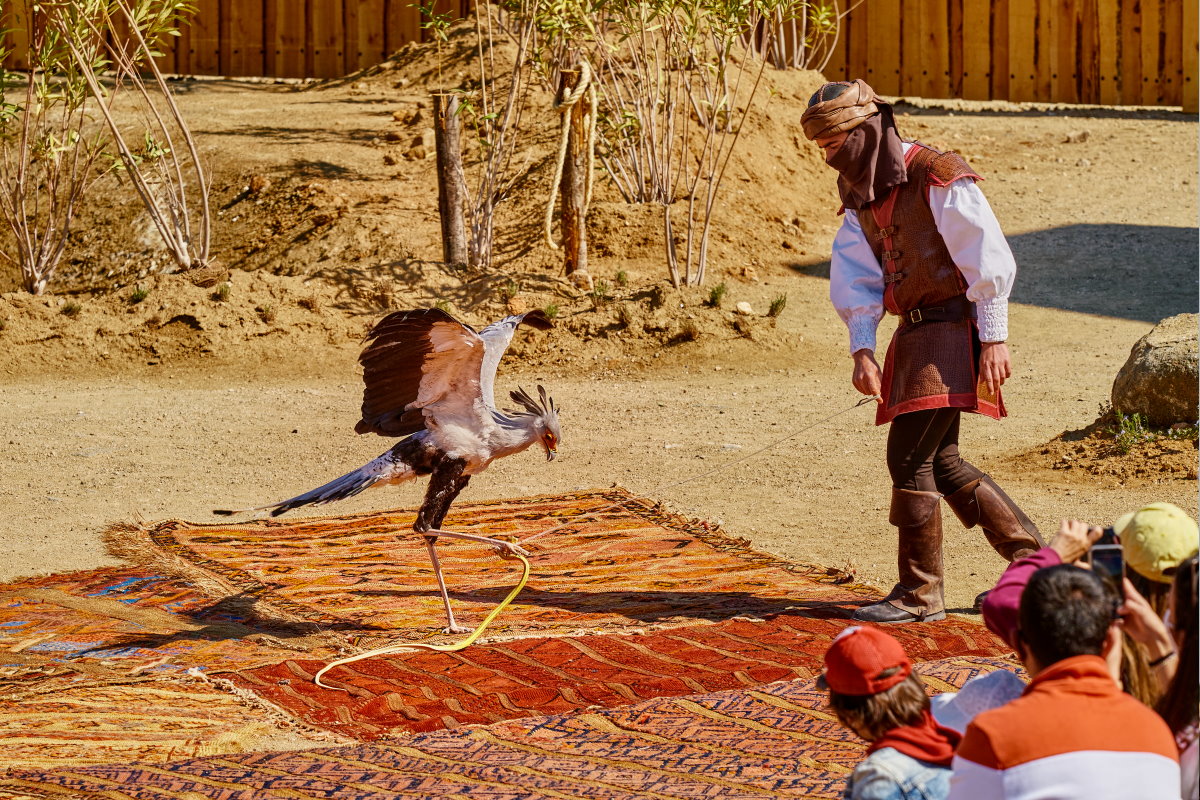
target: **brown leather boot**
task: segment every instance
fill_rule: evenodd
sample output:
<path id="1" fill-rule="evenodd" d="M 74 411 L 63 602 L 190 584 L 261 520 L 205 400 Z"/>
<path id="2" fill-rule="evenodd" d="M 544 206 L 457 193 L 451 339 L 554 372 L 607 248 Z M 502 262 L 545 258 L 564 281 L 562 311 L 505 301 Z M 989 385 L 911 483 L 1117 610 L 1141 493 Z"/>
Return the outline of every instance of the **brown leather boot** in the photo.
<path id="1" fill-rule="evenodd" d="M 942 532 L 939 493 L 907 490 L 894 488 L 889 521 L 898 528 L 899 539 L 898 554 L 899 582 L 882 602 L 858 609 L 853 615 L 854 620 L 882 623 L 894 623 L 931 621 L 945 618 L 943 591 Z"/>
<path id="2" fill-rule="evenodd" d="M 1036 526 L 990 477 L 985 476 L 966 485 L 944 499 L 965 527 L 981 526 L 989 542 L 1000 555 L 1010 562 L 1028 555 L 1045 546 Z"/>

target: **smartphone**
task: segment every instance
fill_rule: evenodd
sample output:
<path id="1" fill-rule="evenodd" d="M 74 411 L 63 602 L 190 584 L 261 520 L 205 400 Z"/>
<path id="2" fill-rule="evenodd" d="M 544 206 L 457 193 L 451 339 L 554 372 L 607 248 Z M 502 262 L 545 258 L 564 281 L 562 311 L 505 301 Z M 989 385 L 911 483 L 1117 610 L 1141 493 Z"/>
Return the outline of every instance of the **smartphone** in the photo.
<path id="1" fill-rule="evenodd" d="M 1089 550 L 1089 558 L 1093 571 L 1112 586 L 1123 601 L 1124 597 L 1123 581 L 1124 575 L 1123 550 L 1122 546 L 1118 544 L 1096 544 Z"/>

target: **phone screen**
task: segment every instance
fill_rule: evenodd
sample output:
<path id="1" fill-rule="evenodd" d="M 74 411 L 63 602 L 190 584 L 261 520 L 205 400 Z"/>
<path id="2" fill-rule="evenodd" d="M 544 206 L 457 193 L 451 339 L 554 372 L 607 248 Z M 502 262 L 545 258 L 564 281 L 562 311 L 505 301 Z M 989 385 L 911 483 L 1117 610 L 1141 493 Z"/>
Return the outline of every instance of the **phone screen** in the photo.
<path id="1" fill-rule="evenodd" d="M 1123 583 L 1124 568 L 1123 561 L 1123 548 L 1119 545 L 1096 545 L 1090 549 L 1090 561 L 1094 572 L 1111 585 L 1120 597 L 1124 598 Z"/>

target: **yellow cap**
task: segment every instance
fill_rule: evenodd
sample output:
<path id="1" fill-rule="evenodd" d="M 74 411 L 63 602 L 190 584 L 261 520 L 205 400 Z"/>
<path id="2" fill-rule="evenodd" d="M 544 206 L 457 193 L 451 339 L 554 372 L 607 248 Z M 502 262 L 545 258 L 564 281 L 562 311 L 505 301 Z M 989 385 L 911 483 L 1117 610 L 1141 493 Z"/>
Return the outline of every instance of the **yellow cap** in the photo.
<path id="1" fill-rule="evenodd" d="M 1196 554 L 1200 548 L 1200 528 L 1194 520 L 1180 508 L 1170 503 L 1155 502 L 1120 517 L 1113 526 L 1116 534 L 1120 537 L 1126 564 L 1145 578 L 1164 583 L 1171 583 L 1173 570 L 1183 561 Z"/>

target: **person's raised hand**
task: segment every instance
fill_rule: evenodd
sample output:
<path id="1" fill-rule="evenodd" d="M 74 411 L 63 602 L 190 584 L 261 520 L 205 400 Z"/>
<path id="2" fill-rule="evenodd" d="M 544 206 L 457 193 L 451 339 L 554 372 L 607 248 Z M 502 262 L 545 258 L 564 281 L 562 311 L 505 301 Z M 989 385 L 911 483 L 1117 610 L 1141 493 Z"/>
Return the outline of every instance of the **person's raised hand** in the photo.
<path id="1" fill-rule="evenodd" d="M 1049 547 L 1058 553 L 1063 563 L 1072 564 L 1080 560 L 1103 534 L 1103 529 L 1098 526 L 1089 526 L 1081 521 L 1063 519 L 1060 524 L 1060 528 L 1050 543 Z"/>
<path id="2" fill-rule="evenodd" d="M 982 342 L 979 364 L 979 379 L 985 382 L 990 393 L 995 394 L 1012 373 L 1010 356 L 1006 343 L 1002 342 Z"/>
<path id="3" fill-rule="evenodd" d="M 1118 610 L 1125 632 L 1134 640 L 1146 646 L 1152 658 L 1174 649 L 1171 636 L 1162 620 L 1128 578 L 1123 578 L 1125 600 Z"/>
<path id="4" fill-rule="evenodd" d="M 861 349 L 853 353 L 854 365 L 852 383 L 859 392 L 865 395 L 878 397 L 881 393 L 882 379 L 882 372 L 871 350 Z"/>

